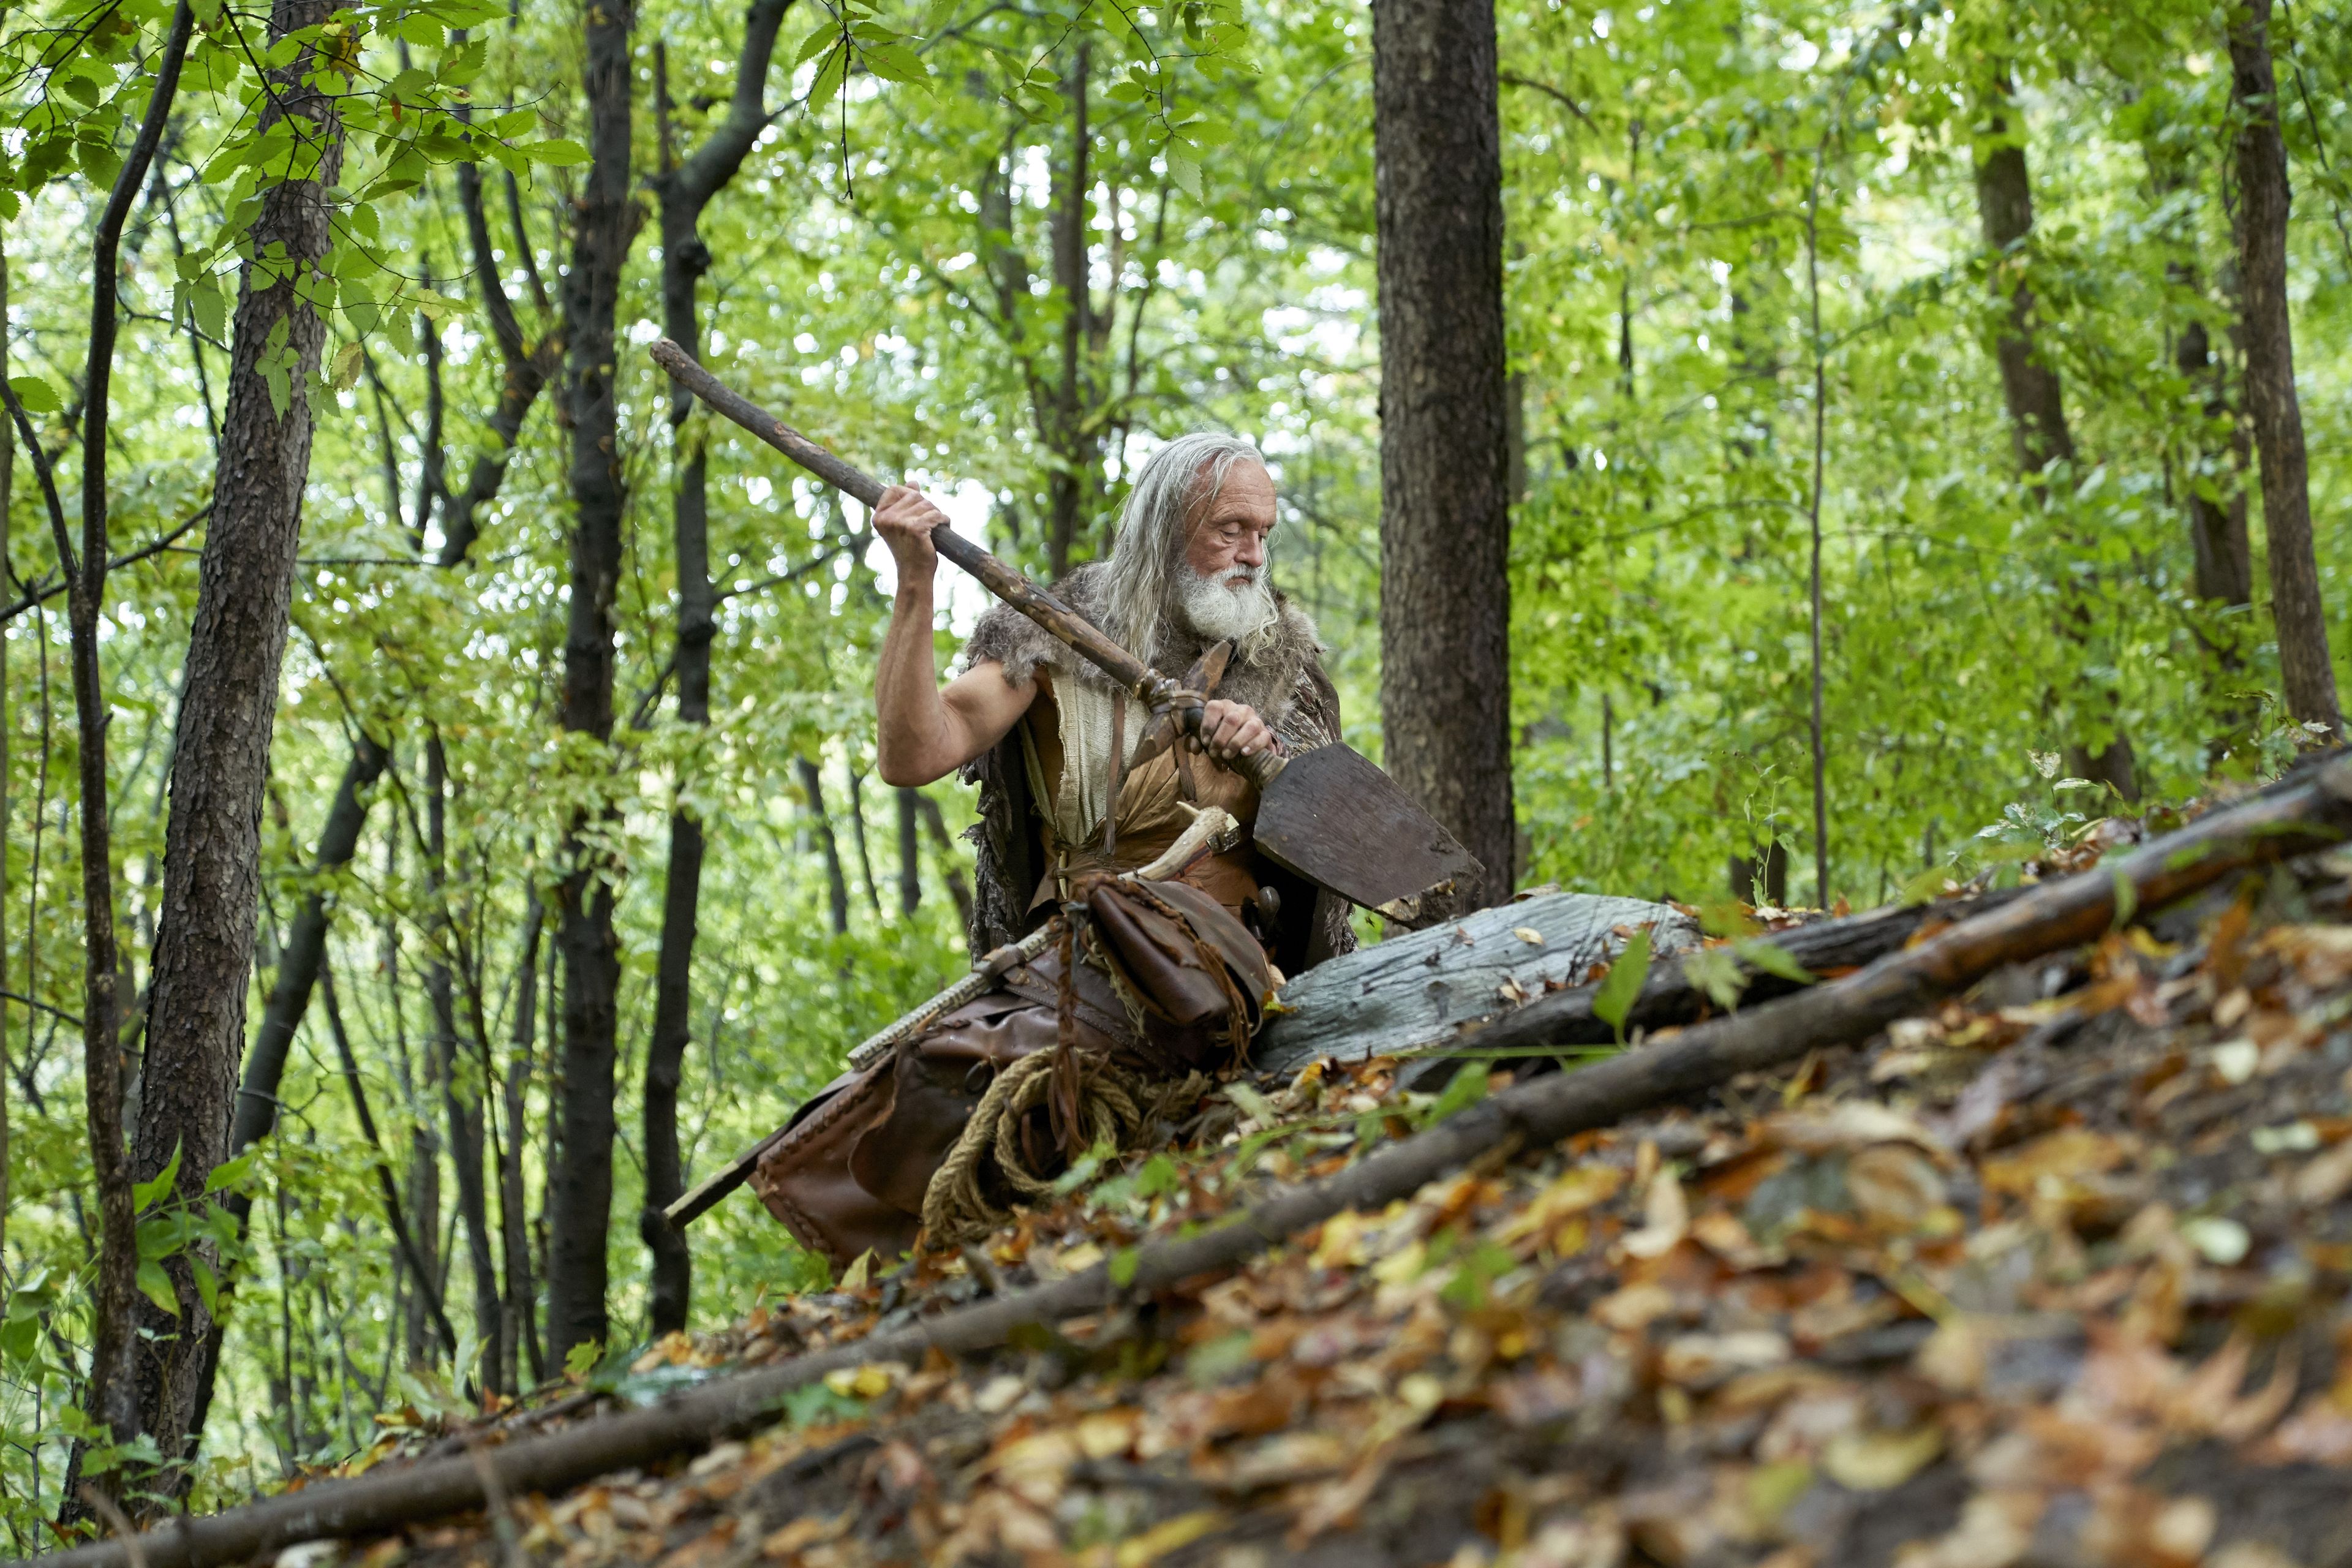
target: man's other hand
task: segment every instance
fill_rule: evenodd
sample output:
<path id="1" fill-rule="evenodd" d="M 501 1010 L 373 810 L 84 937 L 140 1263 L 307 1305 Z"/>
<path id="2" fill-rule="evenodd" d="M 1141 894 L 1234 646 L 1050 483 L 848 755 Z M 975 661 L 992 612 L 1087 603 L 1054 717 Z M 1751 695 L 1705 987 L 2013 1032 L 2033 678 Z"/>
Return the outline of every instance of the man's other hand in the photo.
<path id="1" fill-rule="evenodd" d="M 896 484 L 884 489 L 877 503 L 872 521 L 894 558 L 901 585 L 928 583 L 935 574 L 938 557 L 930 537 L 933 530 L 950 525 L 947 517 L 917 489 Z"/>
<path id="2" fill-rule="evenodd" d="M 1228 765 L 1241 757 L 1280 749 L 1276 734 L 1251 706 L 1219 699 L 1205 703 L 1199 736 L 1190 739 L 1194 748 Z"/>

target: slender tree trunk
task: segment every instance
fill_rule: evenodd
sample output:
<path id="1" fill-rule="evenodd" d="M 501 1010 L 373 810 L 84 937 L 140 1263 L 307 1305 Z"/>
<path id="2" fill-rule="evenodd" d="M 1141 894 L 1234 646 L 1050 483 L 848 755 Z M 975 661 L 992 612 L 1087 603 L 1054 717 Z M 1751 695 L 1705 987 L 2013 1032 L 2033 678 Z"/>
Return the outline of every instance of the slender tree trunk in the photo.
<path id="1" fill-rule="evenodd" d="M 917 790 L 915 804 L 943 867 L 952 901 L 956 904 L 961 921 L 970 938 L 974 934 L 975 904 L 972 891 L 956 858 L 956 852 L 937 801 Z"/>
<path id="2" fill-rule="evenodd" d="M 509 1059 L 502 1084 L 507 1136 L 500 1160 L 500 1204 L 505 1276 L 505 1345 L 509 1359 L 509 1386 L 521 1388 L 520 1372 L 527 1366 L 532 1386 L 547 1376 L 540 1331 L 524 1164 L 528 1131 L 527 1093 L 535 1049 L 539 963 L 545 911 L 534 887 L 530 896 L 517 973 L 517 996 Z"/>
<path id="3" fill-rule="evenodd" d="M 2252 577 L 2245 489 L 2239 478 L 2247 466 L 2244 426 L 2231 419 L 2226 367 L 2213 353 L 2205 321 L 2189 321 L 2176 346 L 2176 365 L 2186 380 L 2205 388 L 2204 411 L 2210 427 L 2230 426 L 2227 450 L 2200 452 L 2205 468 L 2227 466 L 2231 476 L 2227 481 L 2191 479 L 2187 500 L 2194 559 L 2194 586 L 2200 599 L 2241 607 L 2252 603 Z"/>
<path id="4" fill-rule="evenodd" d="M 144 116 L 102 211 L 92 241 L 90 322 L 84 383 L 79 550 L 75 547 L 53 472 L 15 392 L 0 390 L 8 416 L 29 449 L 67 584 L 72 679 L 77 716 L 84 937 L 83 1039 L 85 1113 L 100 1211 L 100 1235 L 92 1299 L 91 1354 L 83 1405 L 117 1441 L 129 1442 L 139 1430 L 140 1408 L 133 1332 L 137 1258 L 131 1168 L 122 1136 L 124 1077 L 121 1036 L 106 742 L 108 710 L 99 637 L 110 551 L 107 470 L 111 374 L 119 321 L 119 256 L 123 226 L 162 141 L 194 26 L 193 11 L 184 0 L 173 16 Z M 69 1458 L 61 1518 L 70 1521 L 88 1516 L 77 1487 L 84 1451 L 78 1442 Z"/>
<path id="5" fill-rule="evenodd" d="M 896 791 L 898 845 L 899 863 L 898 900 L 901 915 L 911 919 L 919 906 L 921 889 L 919 843 L 919 791 L 902 787 Z"/>
<path id="6" fill-rule="evenodd" d="M 1071 148 L 1052 223 L 1054 281 L 1065 302 L 1059 375 L 1050 422 L 1053 446 L 1063 460 L 1049 478 L 1049 573 L 1055 581 L 1066 574 L 1087 505 L 1096 493 L 1092 478 L 1099 460 L 1096 441 L 1083 431 L 1088 404 L 1086 347 L 1091 337 L 1087 237 L 1091 192 L 1089 104 L 1090 42 L 1080 42 L 1067 90 L 1072 112 Z"/>
<path id="7" fill-rule="evenodd" d="M 561 722 L 564 731 L 607 743 L 612 732 L 615 646 L 613 604 L 621 565 L 625 494 L 617 422 L 614 324 L 622 270 L 640 216 L 631 198 L 631 36 L 635 11 L 630 0 L 604 0 L 586 10 L 583 80 L 589 110 L 591 165 L 576 210 L 572 264 L 562 285 L 567 329 L 566 402 L 572 426 L 570 487 L 575 510 Z M 560 858 L 568 871 L 559 889 L 559 940 L 565 973 L 561 1079 L 562 1163 L 553 1185 L 549 1275 L 551 1353 L 561 1363 L 580 1345 L 609 1343 L 606 1295 L 613 1175 L 618 948 L 614 931 L 613 869 L 594 860 L 582 819 L 570 824 Z"/>
<path id="8" fill-rule="evenodd" d="M 2308 461 L 2294 375 L 2292 324 L 2286 286 L 2286 253 L 2292 194 L 2268 34 L 2272 0 L 2247 0 L 2232 8 L 2228 37 L 2231 61 L 2239 208 L 2237 223 L 2240 280 L 2243 294 L 2246 403 L 2258 453 L 2273 608 L 2286 706 L 2294 721 L 2338 732 L 2343 729 L 2315 557 L 2308 487 Z"/>
<path id="9" fill-rule="evenodd" d="M 837 936 L 845 934 L 848 929 L 850 898 L 836 835 L 824 805 L 821 769 L 816 762 L 802 756 L 795 763 L 808 803 L 823 854 L 827 873 L 831 930 Z"/>
<path id="10" fill-rule="evenodd" d="M 882 909 L 877 882 L 875 876 L 867 828 L 863 807 L 863 774 L 854 767 L 846 770 L 848 804 L 854 842 L 860 866 L 862 883 L 868 895 L 869 906 L 877 922 L 881 920 Z"/>
<path id="11" fill-rule="evenodd" d="M 677 1099 L 691 1032 L 691 971 L 706 837 L 699 817 L 681 803 L 673 809 L 653 1027 L 648 1046 L 643 1101 L 646 1187 L 638 1229 L 652 1257 L 650 1319 L 656 1335 L 682 1330 L 689 1320 L 691 1260 L 684 1235 L 663 1217 L 662 1210 L 684 1192 L 684 1166 L 677 1123 Z M 698 234 L 699 216 L 716 193 L 730 182 L 765 123 L 764 84 L 777 32 L 791 0 L 754 0 L 746 14 L 744 37 L 730 111 L 703 146 L 681 164 L 674 159 L 666 50 L 656 52 L 660 171 L 656 182 L 662 237 L 665 330 L 669 337 L 698 355 L 701 344 L 695 291 L 711 258 Z M 708 724 L 716 600 L 709 569 L 707 455 L 690 394 L 674 388 L 669 414 L 678 465 L 673 516 L 678 592 L 675 650 L 680 722 Z"/>
<path id="12" fill-rule="evenodd" d="M 305 897 L 279 955 L 262 1021 L 247 1056 L 232 1117 L 226 1157 L 232 1159 L 276 1129 L 278 1088 L 295 1034 L 323 967 L 331 904 L 326 889 L 316 886 Z M 320 840 L 312 875 L 320 879 L 347 866 L 356 849 L 367 813 L 365 793 L 383 773 L 388 753 L 362 732 L 334 796 Z M 218 1311 L 205 1326 L 202 1366 L 195 1383 L 187 1433 L 191 1452 L 204 1433 L 213 1395 L 236 1272 L 223 1272 Z M 251 1198 L 239 1191 L 226 1204 L 243 1235 L 250 1215 Z"/>
<path id="13" fill-rule="evenodd" d="M 1502 295 L 1503 224 L 1493 0 L 1374 0 L 1372 14 L 1379 306 L 1381 321 L 1382 709 L 1387 769 L 1486 867 L 1478 903 L 1500 901 L 1513 887 L 1515 837 L 1509 742 L 1508 417 Z"/>
<path id="14" fill-rule="evenodd" d="M 448 912 L 446 872 L 447 771 L 446 749 L 437 731 L 426 739 L 427 876 L 433 900 L 432 920 L 436 945 L 425 972 L 434 1021 L 435 1075 L 440 1088 L 472 1280 L 476 1330 L 481 1347 L 482 1384 L 488 1392 L 500 1392 L 503 1363 L 503 1310 L 488 1218 L 485 1171 L 485 1130 L 481 1084 L 462 1070 L 457 1046 L 458 1029 L 451 969 L 456 931 Z M 457 1368 L 460 1381 L 473 1374 L 471 1368 Z"/>
<path id="15" fill-rule="evenodd" d="M 325 193 L 340 177 L 343 131 L 332 100 L 307 83 L 311 52 L 306 45 L 274 78 L 260 125 L 289 124 L 295 133 L 297 177 L 265 191 L 243 278 L 235 324 L 221 469 L 203 554 L 181 704 L 135 1160 L 138 1179 L 152 1179 L 178 1152 L 178 1196 L 198 1205 L 212 1170 L 225 1156 L 245 1022 L 259 894 L 258 826 L 291 600 L 300 509 L 313 436 L 310 399 L 326 330 L 306 290 L 334 246 Z M 142 1298 L 139 1382 L 143 1427 L 168 1460 L 180 1460 L 197 1395 L 207 1315 L 186 1258 L 166 1261 L 181 1310 L 174 1317 Z M 269 34 L 279 38 L 325 21 L 330 0 L 274 0 Z"/>
<path id="16" fill-rule="evenodd" d="M 480 200 L 478 172 L 472 164 L 460 164 L 460 192 L 486 306 L 506 369 L 499 400 L 488 420 L 499 445 L 474 463 L 467 490 L 454 497 L 443 490 L 443 542 L 436 563 L 445 568 L 461 564 L 474 537 L 474 511 L 495 498 L 520 426 L 546 382 L 560 333 L 527 352 L 501 283 Z M 314 890 L 297 911 L 242 1079 L 227 1150 L 231 1158 L 267 1131 L 290 1046 L 320 980 L 331 914 L 331 901 Z M 362 730 L 323 829 L 314 860 L 314 876 L 339 872 L 355 854 L 367 813 L 366 791 L 382 776 L 389 753 Z M 200 1439 L 209 1409 L 225 1323 L 216 1319 L 207 1330 L 205 1362 L 193 1403 L 188 1440 Z M 400 517 L 400 486 L 394 452 L 387 428 L 383 445 L 392 516 Z M 526 1249 L 523 1268 L 525 1310 L 536 1312 Z M 231 1202 L 242 1236 L 250 1202 L 239 1196 Z M 531 1362 L 534 1380 L 541 1374 L 534 1321 Z M 535 952 L 539 907 L 533 900 L 531 941 Z M 504 1342 L 509 1363 L 514 1361 L 510 1323 Z M 380 422 L 386 416 L 379 387 L 376 407 Z"/>
<path id="17" fill-rule="evenodd" d="M 1988 81 L 1985 143 L 1976 160 L 1975 179 L 1982 237 L 1995 258 L 1994 290 L 2006 313 L 1995 344 L 2015 458 L 2030 486 L 2053 463 L 2074 464 L 2077 453 L 2063 407 L 2063 386 L 2057 372 L 2039 350 L 2036 300 L 2026 274 L 2021 248 L 2033 228 L 2033 206 L 2023 139 L 2024 129 L 2005 70 L 1996 70 Z M 2074 740 L 2064 742 L 2071 773 L 2111 784 L 2125 800 L 2138 794 L 2134 751 L 2117 716 L 2118 699 L 2111 688 L 2093 690 L 2080 706 L 2096 713 L 2112 734 L 2095 750 Z M 2090 658 L 2092 610 L 2071 578 L 2063 587 L 2061 635 Z"/>

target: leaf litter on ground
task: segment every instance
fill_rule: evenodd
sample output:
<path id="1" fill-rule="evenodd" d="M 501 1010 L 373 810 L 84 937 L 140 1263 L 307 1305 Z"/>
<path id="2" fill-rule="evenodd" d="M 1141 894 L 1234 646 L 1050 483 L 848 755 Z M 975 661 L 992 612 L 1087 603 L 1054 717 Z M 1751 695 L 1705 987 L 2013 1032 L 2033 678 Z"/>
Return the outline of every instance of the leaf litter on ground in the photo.
<path id="1" fill-rule="evenodd" d="M 799 1395 L 771 1431 L 670 1468 L 509 1504 L 518 1551 L 536 1563 L 587 1564 L 1189 1563 L 1831 1565 L 2200 1564 L 2247 1568 L 2343 1562 L 2352 1526 L 2352 856 L 2256 875 L 2082 951 L 2002 973 L 1854 1047 L 1824 1050 L 1792 1072 L 1736 1080 L 1706 1101 L 1459 1173 L 1377 1213 L 1342 1213 L 1236 1272 L 1020 1335 L 993 1357 L 847 1370 Z M 1280 1184 L 1327 1174 L 1545 1061 L 1473 1062 L 1434 1095 L 1400 1088 L 1402 1062 L 1381 1059 L 1234 1086 L 1205 1100 L 1170 1147 L 1104 1163 L 1092 1180 L 979 1245 L 759 1308 L 726 1331 L 657 1342 L 627 1373 L 635 1382 L 769 1362 L 1125 1256 L 1147 1235 L 1206 1223 Z M 364 1563 L 511 1562 L 478 1518 L 343 1549 Z"/>

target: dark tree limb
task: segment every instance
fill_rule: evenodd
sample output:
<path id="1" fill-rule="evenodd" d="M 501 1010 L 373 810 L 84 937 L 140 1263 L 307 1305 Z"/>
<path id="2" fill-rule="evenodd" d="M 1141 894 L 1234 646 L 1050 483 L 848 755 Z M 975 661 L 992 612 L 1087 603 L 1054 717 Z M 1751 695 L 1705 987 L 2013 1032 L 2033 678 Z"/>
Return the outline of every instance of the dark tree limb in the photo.
<path id="1" fill-rule="evenodd" d="M 570 426 L 569 489 L 573 509 L 569 553 L 569 599 L 558 721 L 564 732 L 601 746 L 612 738 L 617 651 L 614 601 L 622 572 L 625 482 L 616 385 L 616 315 L 625 264 L 642 215 L 632 198 L 633 0 L 603 0 L 583 12 L 583 79 L 591 159 L 574 210 L 572 265 L 561 282 L 566 354 L 563 398 Z M 564 971 L 559 1113 L 562 1155 L 550 1182 L 548 1293 L 551 1358 L 563 1363 L 574 1348 L 610 1341 L 607 1302 L 620 966 L 612 871 L 594 847 L 600 824 L 583 811 L 567 823 L 557 858 L 564 872 L 555 898 L 556 938 Z"/>
<path id="2" fill-rule="evenodd" d="M 1112 1285 L 1108 1265 L 774 1366 L 734 1375 L 655 1406 L 466 1456 L 384 1468 L 150 1532 L 137 1540 L 148 1568 L 216 1568 L 312 1538 L 362 1535 L 482 1506 L 491 1481 L 507 1492 L 557 1492 L 599 1475 L 688 1453 L 775 1419 L 784 1396 L 836 1369 L 887 1360 L 918 1363 L 933 1348 L 956 1356 L 994 1349 L 1023 1326 L 1058 1321 L 1234 1267 L 1343 1211 L 1379 1209 L 1494 1151 L 1542 1148 L 1658 1104 L 1707 1092 L 1743 1074 L 1791 1064 L 1816 1048 L 1856 1041 L 2005 965 L 2094 941 L 2113 924 L 2120 889 L 2128 889 L 2134 908 L 2150 911 L 2200 890 L 2241 868 L 2334 846 L 2352 832 L 2352 761 L 2338 757 L 2284 787 L 2208 816 L 2113 864 L 2046 884 L 1874 963 L 1859 973 L 1578 1070 L 1524 1082 L 1321 1181 L 1283 1190 L 1208 1230 L 1142 1245 L 1127 1287 Z M 58 1568 L 131 1568 L 130 1543 L 99 1542 L 45 1560 Z"/>
<path id="3" fill-rule="evenodd" d="M 68 589 L 69 653 L 77 722 L 84 939 L 84 1077 L 86 1118 L 100 1204 L 101 1238 L 95 1286 L 90 1373 L 82 1405 L 121 1443 L 139 1434 L 142 1415 L 137 1364 L 133 1159 L 122 1135 L 123 1063 L 118 1048 L 120 1003 L 106 740 L 109 709 L 99 639 L 110 552 L 107 479 L 110 384 L 119 324 L 120 244 L 128 215 L 157 152 L 173 107 L 194 22 L 189 0 L 181 0 L 173 16 L 143 119 L 95 227 L 91 253 L 91 310 L 83 392 L 80 549 L 73 550 L 47 462 L 12 393 L 6 398 L 41 479 Z M 71 1457 L 63 1518 L 79 1518 L 79 1444 Z"/>
<path id="4" fill-rule="evenodd" d="M 657 1336 L 686 1327 L 691 1299 L 691 1262 L 685 1236 L 662 1212 L 684 1191 L 684 1164 L 677 1128 L 677 1098 L 691 1031 L 691 972 L 707 836 L 700 818 L 681 802 L 671 810 L 667 873 L 656 971 L 655 1016 L 647 1047 L 642 1110 L 646 1182 L 638 1230 L 651 1255 L 650 1320 Z M 666 47 L 656 44 L 656 95 L 661 168 L 655 181 L 663 244 L 664 329 L 669 339 L 701 350 L 696 289 L 712 258 L 698 233 L 698 221 L 710 199 L 732 179 L 768 121 L 763 90 L 778 30 L 792 0 L 753 0 L 748 8 L 734 89 L 727 114 L 698 150 L 674 163 Z M 708 456 L 690 391 L 674 386 L 669 412 L 677 467 L 673 509 L 677 599 L 673 668 L 678 679 L 678 720 L 695 725 L 708 724 L 717 601 L 709 572 Z"/>

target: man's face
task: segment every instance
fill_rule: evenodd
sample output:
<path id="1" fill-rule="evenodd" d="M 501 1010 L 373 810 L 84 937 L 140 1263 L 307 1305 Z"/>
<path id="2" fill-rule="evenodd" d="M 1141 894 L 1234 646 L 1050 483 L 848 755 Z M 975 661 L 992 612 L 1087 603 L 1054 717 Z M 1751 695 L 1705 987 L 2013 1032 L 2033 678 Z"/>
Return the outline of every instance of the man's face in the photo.
<path id="1" fill-rule="evenodd" d="M 1213 503 L 1193 525 L 1186 547 L 1185 563 L 1197 576 L 1230 588 L 1241 588 L 1264 578 L 1266 541 L 1276 522 L 1276 492 L 1272 479 L 1261 464 L 1246 459 L 1234 463 Z"/>

